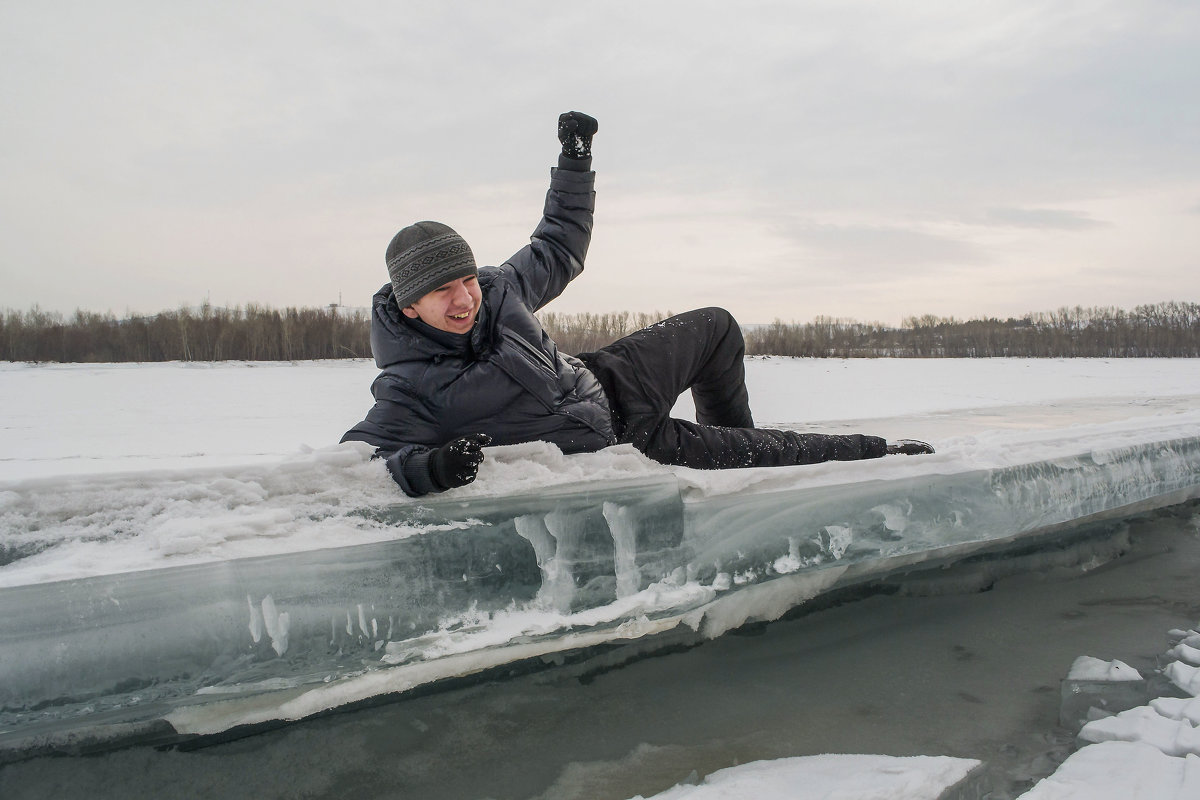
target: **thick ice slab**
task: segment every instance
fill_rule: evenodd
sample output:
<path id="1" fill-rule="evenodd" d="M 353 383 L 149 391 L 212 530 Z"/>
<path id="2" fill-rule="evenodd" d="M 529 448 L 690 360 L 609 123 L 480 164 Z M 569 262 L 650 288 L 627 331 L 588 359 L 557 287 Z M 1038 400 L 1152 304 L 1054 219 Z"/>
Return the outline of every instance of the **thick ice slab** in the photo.
<path id="1" fill-rule="evenodd" d="M 0 591 L 0 738 L 25 739 L 30 732 L 55 739 L 98 723 L 110 732 L 154 737 L 154 726 L 144 726 L 177 706 L 326 683 L 388 665 L 380 658 L 404 642 L 418 659 L 430 656 L 432 635 L 470 628 L 470 621 L 510 607 L 534 605 L 554 584 L 544 580 L 539 560 L 557 563 L 570 582 L 563 606 L 598 607 L 614 601 L 618 585 L 642 583 L 636 572 L 657 575 L 681 559 L 670 552 L 682 539 L 681 502 L 673 477 L 630 482 L 610 481 L 597 487 L 570 486 L 515 498 L 483 498 L 468 503 L 408 504 L 379 512 L 399 529 L 423 529 L 423 534 L 385 542 L 12 587 Z M 621 547 L 620 570 L 615 569 L 614 550 Z M 138 722 L 136 730 L 113 727 Z"/>
<path id="2" fill-rule="evenodd" d="M 1051 459 L 973 469 L 935 458 L 875 465 L 876 479 L 837 482 L 846 464 L 814 470 L 805 484 L 776 484 L 784 470 L 726 476 L 746 483 L 738 491 L 697 485 L 685 471 L 558 485 L 502 496 L 448 497 L 363 511 L 372 521 L 424 533 L 391 541 L 0 589 L 0 737 L 6 758 L 55 747 L 81 749 L 134 739 L 158 741 L 299 717 L 497 668 L 532 668 L 544 660 L 643 638 L 649 647 L 668 635 L 714 636 L 748 621 L 772 619 L 821 593 L 902 571 L 1017 550 L 1052 549 L 1076 534 L 1068 527 L 1200 497 L 1200 437 L 1176 437 L 1151 441 L 1109 439 L 1102 449 L 1075 440 L 1076 454 L 1060 441 Z"/>

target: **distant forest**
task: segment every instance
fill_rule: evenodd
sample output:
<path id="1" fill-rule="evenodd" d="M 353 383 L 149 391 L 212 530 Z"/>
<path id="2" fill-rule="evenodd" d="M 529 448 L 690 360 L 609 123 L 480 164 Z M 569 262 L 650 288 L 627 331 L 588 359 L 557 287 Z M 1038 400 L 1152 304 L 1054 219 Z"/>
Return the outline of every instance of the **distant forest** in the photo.
<path id="1" fill-rule="evenodd" d="M 129 316 L 120 320 L 113 315 L 78 310 L 68 318 L 36 308 L 26 312 L 7 310 L 0 318 L 0 360 L 44 362 L 136 362 L 250 360 L 255 361 L 370 358 L 369 321 L 364 312 L 345 313 L 339 307 L 274 309 L 256 304 L 222 309 L 205 303 L 196 308 L 184 307 L 150 316 Z"/>
<path id="2" fill-rule="evenodd" d="M 820 317 L 807 324 L 773 323 L 746 331 L 747 351 L 752 354 L 836 357 L 1200 357 L 1200 304 L 1173 302 L 1136 306 L 1131 312 L 1112 307 L 1064 308 L 1051 312 L 1030 313 L 1019 318 L 959 320 L 928 315 L 904 319 L 900 327 Z"/>
<path id="3" fill-rule="evenodd" d="M 824 357 L 1200 357 L 1200 303 L 1166 302 L 1127 310 L 1112 308 L 1065 308 L 1002 320 L 993 318 L 964 320 L 927 316 L 906 318 L 899 327 L 820 316 L 808 323 L 777 322 L 746 327 L 747 354 Z M 0 312 L 0 360 L 36 362 L 113 362 L 330 359 L 371 357 L 367 313 L 340 307 L 274 309 L 259 305 L 219 309 L 206 303 L 150 316 L 116 316 L 79 310 L 69 317 L 38 309 Z M 565 353 L 592 351 L 670 314 L 592 313 L 570 314 L 547 312 L 539 316 L 547 332 Z"/>

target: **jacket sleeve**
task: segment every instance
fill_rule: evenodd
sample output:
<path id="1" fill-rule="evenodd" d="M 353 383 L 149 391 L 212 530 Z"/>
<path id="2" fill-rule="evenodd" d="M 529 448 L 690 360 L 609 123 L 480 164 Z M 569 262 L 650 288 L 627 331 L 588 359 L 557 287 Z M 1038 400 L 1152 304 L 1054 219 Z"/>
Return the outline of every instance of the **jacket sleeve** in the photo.
<path id="1" fill-rule="evenodd" d="M 795 437 L 801 443 L 797 464 L 818 463 L 828 461 L 847 461 L 880 458 L 886 455 L 887 440 L 876 436 L 860 434 L 837 434 L 795 433 Z"/>
<path id="2" fill-rule="evenodd" d="M 543 217 L 533 233 L 529 244 L 499 267 L 506 279 L 518 289 L 528 307 L 535 312 L 562 293 L 567 284 L 582 272 L 593 225 L 595 173 L 590 170 L 590 159 L 576 161 L 563 157 L 551 172 L 551 185 L 546 197 Z"/>
<path id="3" fill-rule="evenodd" d="M 404 424 L 404 420 L 412 419 L 411 411 L 400 404 L 386 399 L 379 399 L 368 413 L 366 418 L 344 434 L 341 441 L 363 441 L 376 447 L 376 457 L 383 458 L 390 475 L 406 494 L 415 497 L 445 490 L 432 479 L 429 460 L 433 444 L 413 443 L 428 438 Z"/>
<path id="4" fill-rule="evenodd" d="M 433 481 L 429 461 L 431 450 L 423 446 L 408 445 L 392 453 L 376 452 L 379 456 L 384 458 L 386 466 L 393 479 L 407 495 L 414 497 L 445 491 Z"/>

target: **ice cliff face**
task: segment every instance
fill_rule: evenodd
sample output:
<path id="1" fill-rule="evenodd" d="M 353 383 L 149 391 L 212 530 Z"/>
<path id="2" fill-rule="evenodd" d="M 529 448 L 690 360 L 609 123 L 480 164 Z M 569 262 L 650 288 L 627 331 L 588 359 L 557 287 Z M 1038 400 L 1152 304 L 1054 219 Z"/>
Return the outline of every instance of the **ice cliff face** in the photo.
<path id="1" fill-rule="evenodd" d="M 1178 437 L 1097 449 L 1080 442 L 1077 454 L 978 469 L 932 459 L 917 473 L 876 468 L 875 479 L 836 483 L 837 466 L 812 483 L 723 493 L 696 491 L 688 475 L 663 470 L 495 496 L 447 496 L 426 502 L 357 509 L 353 516 L 374 529 L 420 532 L 393 540 L 0 589 L 0 706 L 9 749 L 81 728 L 99 730 L 116 722 L 152 725 L 167 718 L 176 732 L 208 733 L 248 722 L 303 716 L 323 709 L 501 665 L 680 629 L 711 637 L 748 621 L 772 619 L 821 593 L 918 566 L 934 566 L 1003 550 L 1056 548 L 1073 535 L 1067 525 L 1177 503 L 1200 494 L 1200 437 Z"/>

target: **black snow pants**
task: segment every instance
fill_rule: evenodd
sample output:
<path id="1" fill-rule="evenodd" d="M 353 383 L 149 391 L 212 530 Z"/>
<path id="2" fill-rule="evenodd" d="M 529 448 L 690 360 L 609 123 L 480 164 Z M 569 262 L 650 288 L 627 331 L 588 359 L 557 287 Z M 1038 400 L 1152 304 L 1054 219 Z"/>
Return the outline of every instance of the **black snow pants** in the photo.
<path id="1" fill-rule="evenodd" d="M 635 332 L 595 352 L 578 355 L 600 382 L 612 408 L 614 428 L 619 442 L 631 444 L 659 463 L 705 469 L 777 466 L 882 457 L 885 453 L 885 439 L 862 435 L 829 435 L 754 428 L 745 381 L 743 336 L 737 322 L 725 309 L 707 308 L 681 314 Z M 695 402 L 697 423 L 671 418 L 670 411 L 682 392 L 690 389 Z"/>

